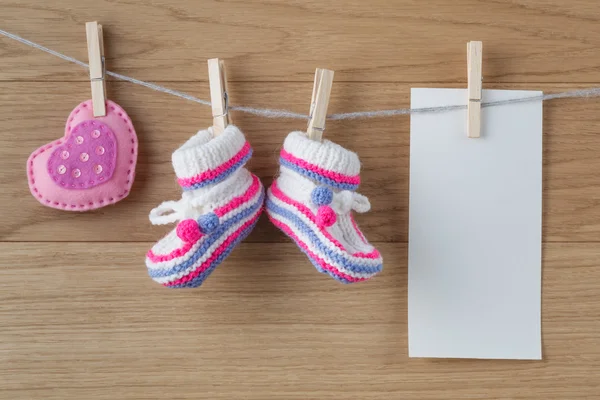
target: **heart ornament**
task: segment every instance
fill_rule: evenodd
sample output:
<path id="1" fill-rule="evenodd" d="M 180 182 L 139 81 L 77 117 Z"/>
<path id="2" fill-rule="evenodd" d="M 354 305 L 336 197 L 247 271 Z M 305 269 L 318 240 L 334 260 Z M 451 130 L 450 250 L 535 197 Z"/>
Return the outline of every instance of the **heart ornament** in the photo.
<path id="1" fill-rule="evenodd" d="M 30 155 L 27 162 L 27 170 L 29 186 L 32 195 L 43 205 L 54 208 L 71 211 L 87 211 L 118 202 L 128 195 L 134 180 L 138 148 L 138 141 L 132 122 L 124 110 L 117 104 L 110 100 L 106 100 L 106 115 L 102 117 L 93 117 L 92 100 L 88 100 L 77 106 L 71 113 L 66 124 L 64 137 L 39 148 Z"/>

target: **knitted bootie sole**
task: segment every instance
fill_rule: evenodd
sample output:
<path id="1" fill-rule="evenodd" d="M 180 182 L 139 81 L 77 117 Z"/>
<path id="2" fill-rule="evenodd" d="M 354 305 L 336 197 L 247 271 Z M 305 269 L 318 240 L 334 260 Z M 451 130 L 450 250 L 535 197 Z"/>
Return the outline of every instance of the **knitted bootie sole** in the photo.
<path id="1" fill-rule="evenodd" d="M 242 133 L 236 127 L 230 126 L 219 136 L 213 139 L 211 130 L 201 131 L 173 154 L 173 163 L 184 192 L 182 200 L 175 202 L 166 202 L 152 211 L 150 217 L 153 223 L 158 224 L 179 221 L 177 227 L 150 249 L 146 257 L 146 265 L 151 278 L 162 285 L 172 288 L 185 288 L 198 287 L 252 230 L 256 224 L 263 209 L 264 189 L 259 179 L 242 167 L 251 154 L 251 150 Z"/>

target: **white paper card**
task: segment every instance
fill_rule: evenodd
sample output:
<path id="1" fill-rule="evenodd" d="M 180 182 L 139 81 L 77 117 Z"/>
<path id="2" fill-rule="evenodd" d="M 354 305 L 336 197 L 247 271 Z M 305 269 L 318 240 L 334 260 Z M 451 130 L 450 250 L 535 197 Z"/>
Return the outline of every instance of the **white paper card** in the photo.
<path id="1" fill-rule="evenodd" d="M 466 132 L 467 110 L 411 115 L 410 156 L 409 267 L 408 293 L 409 357 L 424 357 L 507 359 L 541 359 L 541 232 L 542 200 L 542 101 L 537 101 L 482 108 L 481 138 L 468 138 Z M 416 108 L 466 104 L 466 89 L 413 89 L 411 93 L 411 107 Z M 483 102 L 535 96 L 543 93 L 534 91 L 483 90 Z"/>

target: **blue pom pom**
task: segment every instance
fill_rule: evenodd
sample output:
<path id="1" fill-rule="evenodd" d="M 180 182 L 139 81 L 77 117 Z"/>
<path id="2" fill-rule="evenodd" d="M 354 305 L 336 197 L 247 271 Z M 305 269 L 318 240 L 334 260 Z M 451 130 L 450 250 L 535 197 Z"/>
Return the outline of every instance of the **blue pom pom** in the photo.
<path id="1" fill-rule="evenodd" d="M 214 231 L 219 225 L 219 218 L 216 214 L 211 212 L 200 216 L 198 220 L 198 224 L 201 230 L 204 234 L 208 234 Z"/>
<path id="2" fill-rule="evenodd" d="M 331 189 L 325 186 L 319 186 L 312 190 L 311 197 L 312 201 L 314 205 L 321 206 L 328 205 L 332 202 L 333 198 L 333 193 Z"/>

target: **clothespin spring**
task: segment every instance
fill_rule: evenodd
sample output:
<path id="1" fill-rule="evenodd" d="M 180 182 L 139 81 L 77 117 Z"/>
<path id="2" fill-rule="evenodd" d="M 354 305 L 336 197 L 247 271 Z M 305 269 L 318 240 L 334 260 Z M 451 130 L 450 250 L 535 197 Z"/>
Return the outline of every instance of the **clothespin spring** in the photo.
<path id="1" fill-rule="evenodd" d="M 228 116 L 229 107 L 228 102 L 228 95 L 226 91 L 223 93 L 224 107 L 224 113 L 219 115 L 214 115 L 213 118 L 225 117 Z"/>
<path id="2" fill-rule="evenodd" d="M 314 116 L 314 112 L 316 107 L 316 103 L 314 100 L 311 104 L 309 115 L 309 120 L 312 120 Z M 324 126 L 320 127 L 313 126 L 312 129 L 317 131 L 324 132 L 326 120 L 323 121 L 323 125 Z"/>
<path id="3" fill-rule="evenodd" d="M 90 78 L 90 81 L 94 82 L 99 81 L 103 81 L 105 80 L 106 72 L 106 68 L 105 57 L 103 54 L 101 57 L 101 61 L 102 75 L 103 76 L 99 77 Z"/>

